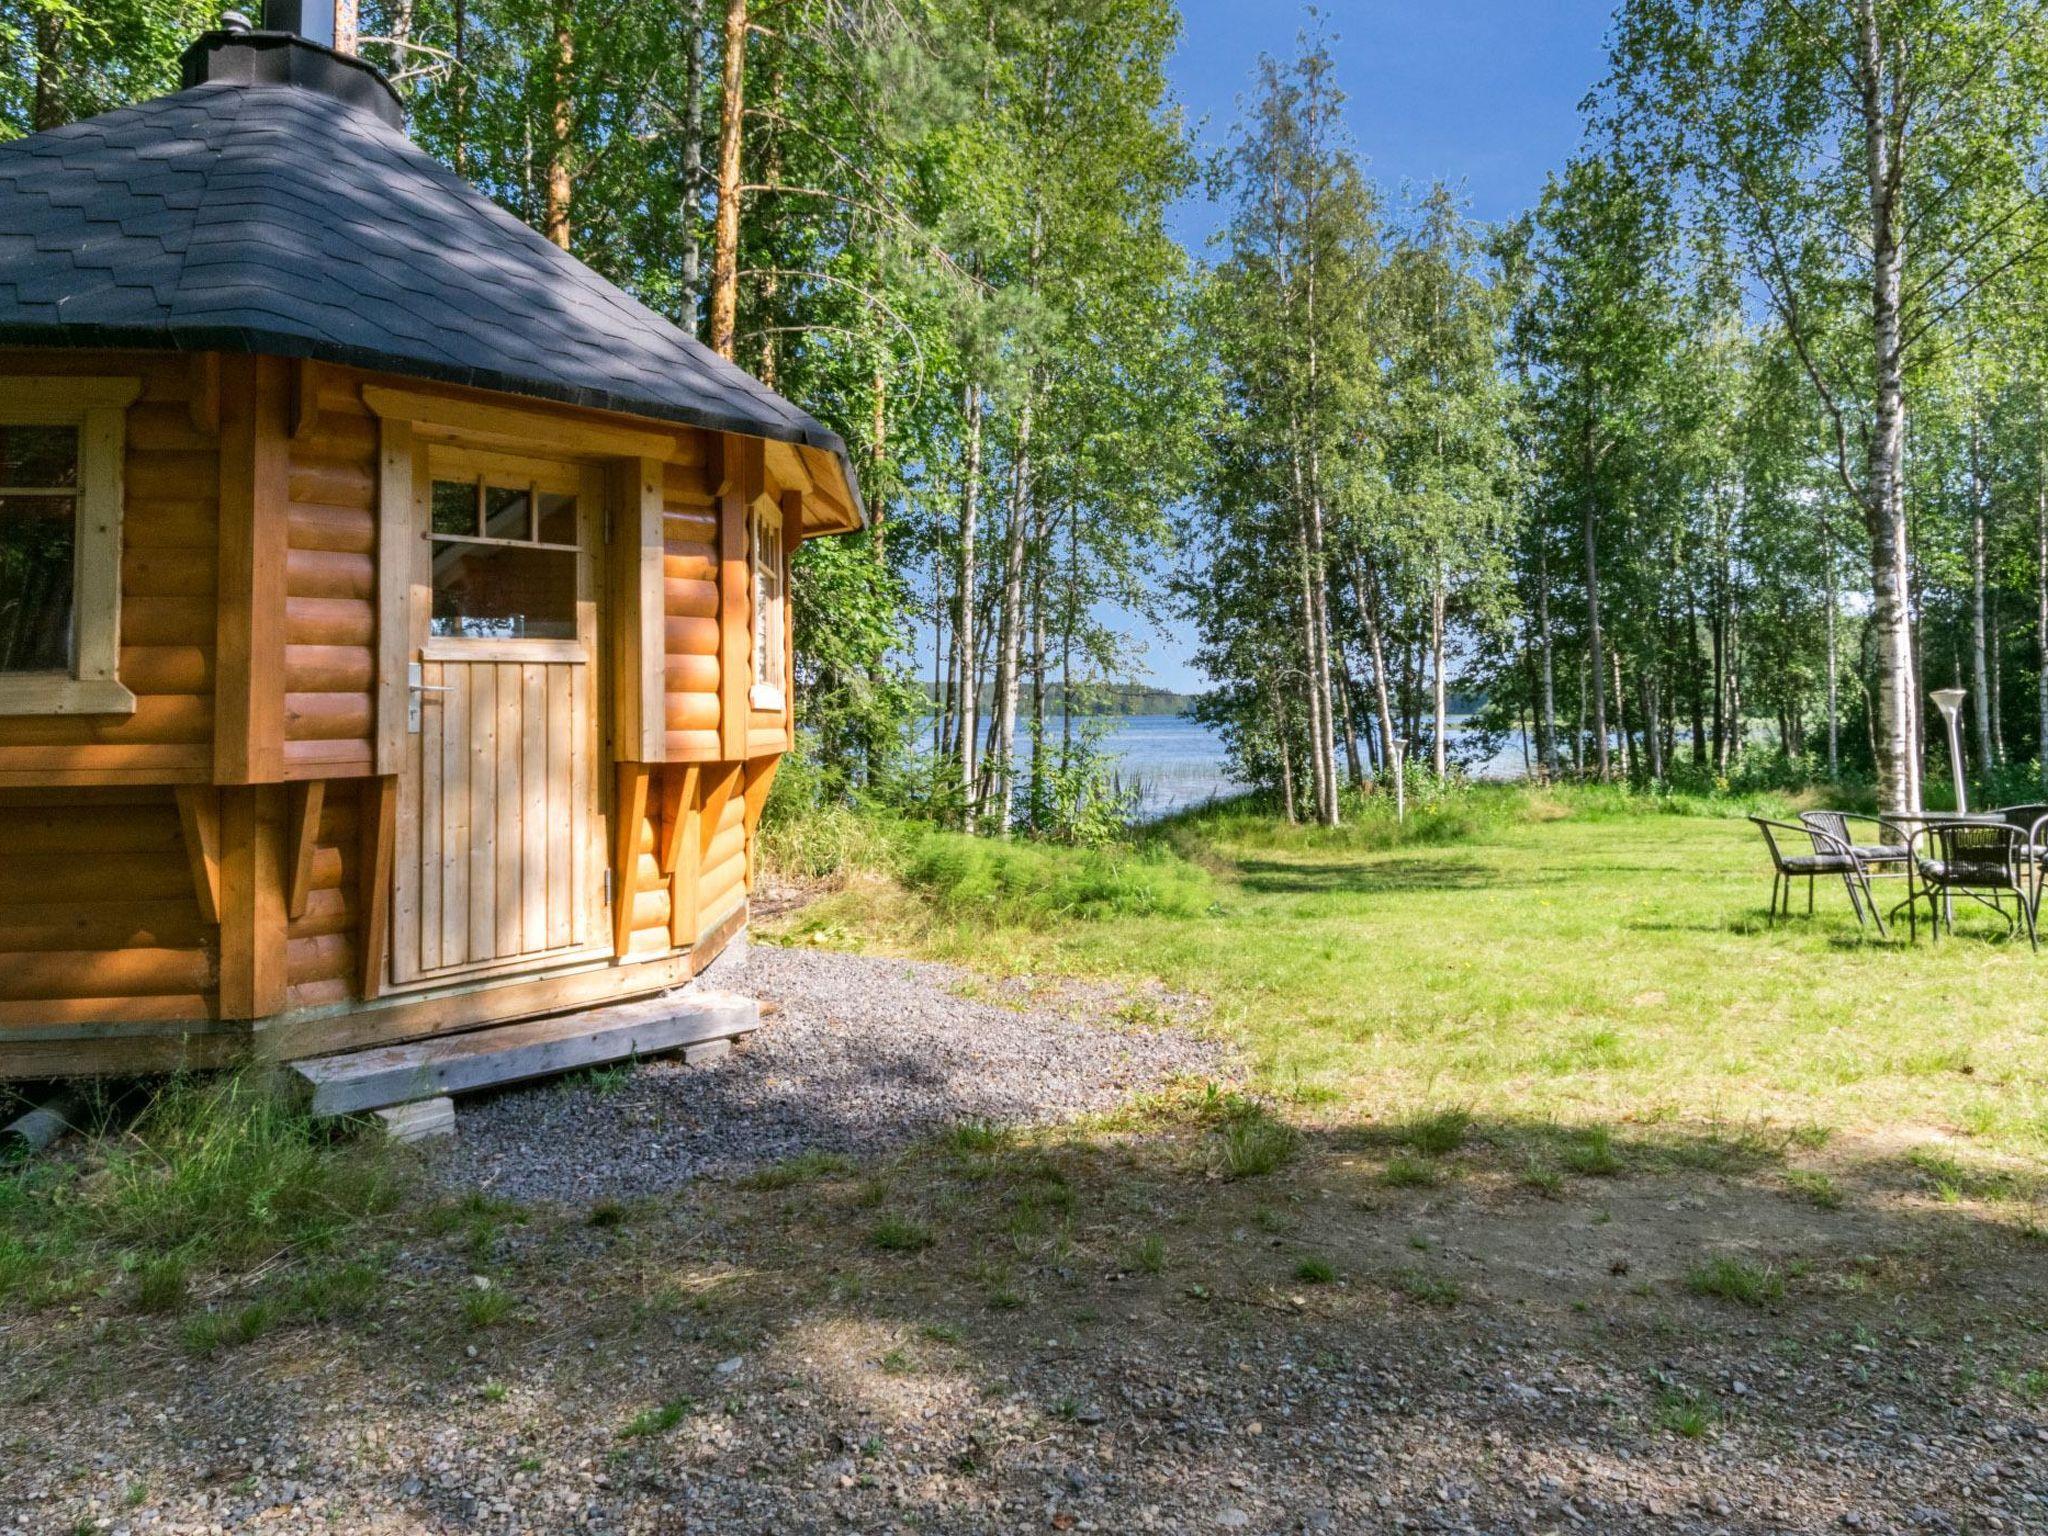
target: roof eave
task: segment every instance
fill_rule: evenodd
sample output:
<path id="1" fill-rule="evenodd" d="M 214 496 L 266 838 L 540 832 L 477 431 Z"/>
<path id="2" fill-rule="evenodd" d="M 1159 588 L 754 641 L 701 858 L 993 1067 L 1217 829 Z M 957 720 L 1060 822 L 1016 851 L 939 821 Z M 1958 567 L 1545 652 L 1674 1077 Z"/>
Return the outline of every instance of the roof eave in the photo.
<path id="1" fill-rule="evenodd" d="M 197 353 L 221 352 L 317 361 L 612 414 L 787 442 L 814 449 L 832 458 L 851 523 L 819 532 L 851 532 L 867 527 L 867 513 L 845 440 L 817 422 L 783 431 L 754 418 L 708 410 L 682 408 L 617 392 L 452 365 L 297 334 L 231 326 L 184 325 L 127 327 L 87 324 L 0 322 L 0 346 Z"/>

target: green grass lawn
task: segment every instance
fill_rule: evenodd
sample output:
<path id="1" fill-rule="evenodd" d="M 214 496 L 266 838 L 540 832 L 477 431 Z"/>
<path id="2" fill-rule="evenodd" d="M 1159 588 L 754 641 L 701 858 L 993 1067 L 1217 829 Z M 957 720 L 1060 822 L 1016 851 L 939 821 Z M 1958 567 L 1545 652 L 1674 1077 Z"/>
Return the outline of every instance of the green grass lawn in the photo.
<path id="1" fill-rule="evenodd" d="M 1962 1136 L 1987 1156 L 2034 1161 L 2048 1148 L 2048 964 L 1990 913 L 1960 914 L 1957 939 L 1883 942 L 1859 933 L 1839 882 L 1821 884 L 1816 916 L 1766 924 L 1769 869 L 1758 833 L 1737 814 L 1681 815 L 1568 796 L 1550 801 L 1507 789 L 1474 791 L 1465 810 L 1425 818 L 1397 845 L 1383 820 L 1327 833 L 1220 811 L 1168 829 L 1180 857 L 1157 880 L 1161 901 L 1055 902 L 1083 918 L 1029 921 L 1030 891 L 1089 886 L 1068 875 L 952 869 L 925 853 L 925 920 L 863 888 L 810 907 L 789 934 L 943 955 L 1006 973 L 1070 973 L 1154 979 L 1212 1002 L 1215 1024 L 1243 1044 L 1261 1088 L 1314 1115 L 1380 1121 L 1453 1106 L 1494 1124 L 1675 1128 L 1741 1138 L 1883 1133 L 1910 1143 Z M 1887 906 L 1900 892 L 1896 882 L 1878 886 Z M 1186 886 L 1206 868 L 1199 900 Z M 1051 857 L 1022 849 L 1020 866 Z"/>

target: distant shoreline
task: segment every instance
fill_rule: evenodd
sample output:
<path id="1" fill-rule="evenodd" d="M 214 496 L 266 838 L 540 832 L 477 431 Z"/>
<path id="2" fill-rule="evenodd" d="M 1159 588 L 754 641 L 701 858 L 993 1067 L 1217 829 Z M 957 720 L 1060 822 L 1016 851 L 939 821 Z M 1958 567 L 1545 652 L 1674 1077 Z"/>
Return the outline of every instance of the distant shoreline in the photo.
<path id="1" fill-rule="evenodd" d="M 1075 688 L 1072 711 L 1066 710 L 1063 690 L 1056 685 L 1047 688 L 1045 706 L 1048 717 L 1070 712 L 1074 718 L 1130 718 L 1186 716 L 1197 701 L 1196 696 L 1137 685 L 1093 685 Z M 940 686 L 927 680 L 922 684 L 928 704 L 936 704 L 941 694 Z M 992 690 L 984 690 L 978 707 L 985 716 L 993 702 Z M 1030 701 L 1027 695 L 1018 702 L 1020 719 L 1029 713 Z"/>

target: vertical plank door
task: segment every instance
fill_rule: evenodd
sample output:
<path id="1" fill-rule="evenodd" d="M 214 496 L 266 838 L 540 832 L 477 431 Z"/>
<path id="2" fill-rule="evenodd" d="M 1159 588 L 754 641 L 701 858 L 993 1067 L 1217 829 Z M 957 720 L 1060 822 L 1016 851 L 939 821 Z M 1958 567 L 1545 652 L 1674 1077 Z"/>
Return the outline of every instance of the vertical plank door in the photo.
<path id="1" fill-rule="evenodd" d="M 416 985 L 534 968 L 610 948 L 600 891 L 606 854 L 599 784 L 588 760 L 596 729 L 596 599 L 590 559 L 602 482 L 576 468 L 435 447 L 416 494 L 422 552 L 413 588 L 410 662 L 419 668 L 399 786 L 400 835 L 395 874 L 392 982 Z M 474 488 L 475 528 L 461 531 L 459 500 Z M 561 523 L 563 497 L 575 501 L 573 546 Z M 533 503 L 521 538 L 519 495 Z M 574 559 L 573 604 L 564 580 Z"/>

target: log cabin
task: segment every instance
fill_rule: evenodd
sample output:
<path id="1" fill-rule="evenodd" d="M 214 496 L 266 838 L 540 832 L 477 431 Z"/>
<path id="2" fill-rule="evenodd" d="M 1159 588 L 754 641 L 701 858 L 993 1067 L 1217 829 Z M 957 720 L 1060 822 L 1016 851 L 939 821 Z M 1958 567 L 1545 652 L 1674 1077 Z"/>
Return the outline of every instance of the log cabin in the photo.
<path id="1" fill-rule="evenodd" d="M 0 1078 L 146 1073 L 339 1052 L 660 995 L 687 983 L 747 922 L 754 833 L 777 762 L 793 740 L 789 559 L 801 540 L 861 526 L 859 491 L 840 437 L 526 227 L 407 139 L 400 99 L 375 68 L 299 30 L 252 30 L 232 19 L 188 48 L 179 92 L 0 146 Z"/>

